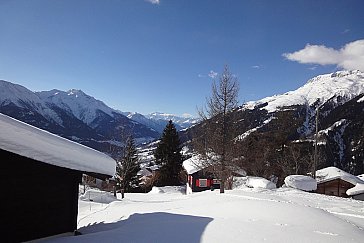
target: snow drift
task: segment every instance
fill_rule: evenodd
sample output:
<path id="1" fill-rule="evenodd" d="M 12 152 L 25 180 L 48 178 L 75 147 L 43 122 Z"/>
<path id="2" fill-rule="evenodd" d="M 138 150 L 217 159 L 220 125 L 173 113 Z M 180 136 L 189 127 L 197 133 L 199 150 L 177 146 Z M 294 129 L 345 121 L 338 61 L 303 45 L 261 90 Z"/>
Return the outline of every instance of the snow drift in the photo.
<path id="1" fill-rule="evenodd" d="M 287 176 L 284 181 L 286 186 L 289 187 L 305 191 L 313 191 L 317 189 L 317 184 L 316 180 L 311 177 L 302 175 L 289 175 L 291 176 Z"/>
<path id="2" fill-rule="evenodd" d="M 90 201 L 94 202 L 107 204 L 116 201 L 118 201 L 111 193 L 103 191 L 92 189 L 88 189 L 84 194 L 79 197 L 80 200 L 85 201 Z"/>
<path id="3" fill-rule="evenodd" d="M 246 181 L 246 186 L 252 188 L 256 188 L 271 189 L 275 189 L 276 187 L 276 185 L 272 182 L 264 178 L 258 177 L 248 177 Z"/>

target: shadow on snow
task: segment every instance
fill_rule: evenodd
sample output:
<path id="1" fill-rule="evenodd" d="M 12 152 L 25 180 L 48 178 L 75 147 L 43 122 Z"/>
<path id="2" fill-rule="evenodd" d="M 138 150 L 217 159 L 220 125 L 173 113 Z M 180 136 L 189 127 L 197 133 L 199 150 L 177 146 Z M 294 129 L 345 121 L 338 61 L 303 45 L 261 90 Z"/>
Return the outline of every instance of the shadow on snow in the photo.
<path id="1" fill-rule="evenodd" d="M 174 214 L 161 212 L 155 212 L 157 213 L 135 214 L 131 215 L 128 219 L 119 221 L 115 223 L 98 223 L 80 228 L 79 231 L 84 235 L 75 237 L 74 240 L 87 241 L 120 242 L 200 242 L 203 233 L 208 224 L 213 220 L 212 218 L 195 216 Z"/>

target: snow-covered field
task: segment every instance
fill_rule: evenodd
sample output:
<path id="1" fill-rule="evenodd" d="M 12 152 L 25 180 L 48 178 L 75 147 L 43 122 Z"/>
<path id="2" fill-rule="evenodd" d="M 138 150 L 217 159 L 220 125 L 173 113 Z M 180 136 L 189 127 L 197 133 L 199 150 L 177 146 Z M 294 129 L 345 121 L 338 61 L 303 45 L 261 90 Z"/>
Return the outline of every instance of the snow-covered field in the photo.
<path id="1" fill-rule="evenodd" d="M 153 190 L 146 194 L 126 194 L 125 199 L 109 202 L 109 196 L 102 197 L 94 195 L 94 202 L 87 201 L 90 195 L 85 196 L 86 201 L 80 200 L 78 226 L 83 235 L 61 237 L 45 240 L 49 242 L 192 242 L 318 242 L 364 242 L 364 202 L 304 192 L 288 188 L 281 188 L 272 190 L 245 188 L 228 191 L 224 194 L 219 194 L 218 190 L 208 191 L 186 195 L 181 192 L 180 188 L 168 187 Z"/>

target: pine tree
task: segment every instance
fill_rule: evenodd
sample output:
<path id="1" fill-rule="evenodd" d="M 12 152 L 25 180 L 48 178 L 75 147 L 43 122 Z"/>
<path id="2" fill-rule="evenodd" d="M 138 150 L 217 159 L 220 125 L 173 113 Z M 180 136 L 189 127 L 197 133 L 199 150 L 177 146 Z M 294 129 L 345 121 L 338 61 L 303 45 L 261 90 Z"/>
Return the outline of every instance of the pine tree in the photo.
<path id="1" fill-rule="evenodd" d="M 156 162 L 160 166 L 159 175 L 156 185 L 159 186 L 164 186 L 179 185 L 181 184 L 180 180 L 179 175 L 182 169 L 182 158 L 181 153 L 180 142 L 178 134 L 174 124 L 170 121 L 166 126 L 163 132 L 160 143 L 159 143 L 155 152 L 155 156 Z"/>
<path id="2" fill-rule="evenodd" d="M 137 174 L 140 169 L 140 164 L 139 166 L 137 152 L 134 140 L 131 136 L 127 140 L 126 146 L 124 150 L 123 155 L 120 160 L 117 161 L 117 166 L 116 170 L 117 176 L 117 183 L 120 188 L 126 192 L 129 192 L 138 187 L 139 187 L 139 177 Z"/>

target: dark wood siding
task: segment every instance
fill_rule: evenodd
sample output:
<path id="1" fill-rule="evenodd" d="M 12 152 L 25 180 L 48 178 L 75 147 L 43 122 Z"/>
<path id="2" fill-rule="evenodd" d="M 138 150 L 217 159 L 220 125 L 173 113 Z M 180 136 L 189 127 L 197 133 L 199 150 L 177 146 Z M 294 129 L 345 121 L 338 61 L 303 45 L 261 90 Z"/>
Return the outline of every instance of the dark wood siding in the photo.
<path id="1" fill-rule="evenodd" d="M 16 242 L 40 238 L 62 233 L 74 231 L 77 227 L 78 199 L 78 185 L 81 180 L 82 173 L 81 172 L 47 164 L 30 159 L 2 150 L 0 150 L 0 178 L 3 190 L 2 194 L 1 207 L 4 213 L 1 217 L 1 226 L 2 230 L 5 234 L 1 241 L 5 242 Z"/>
<path id="2" fill-rule="evenodd" d="M 321 183 L 318 184 L 316 192 L 322 194 L 337 196 L 342 197 L 348 197 L 348 195 L 346 193 L 347 190 L 353 187 L 354 187 L 354 185 L 350 183 L 340 179 L 336 179 L 334 180 L 333 180 Z"/>

